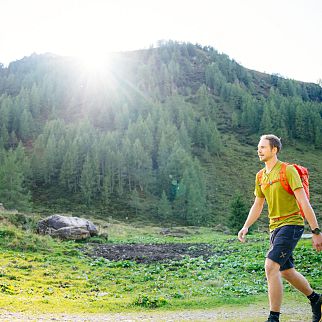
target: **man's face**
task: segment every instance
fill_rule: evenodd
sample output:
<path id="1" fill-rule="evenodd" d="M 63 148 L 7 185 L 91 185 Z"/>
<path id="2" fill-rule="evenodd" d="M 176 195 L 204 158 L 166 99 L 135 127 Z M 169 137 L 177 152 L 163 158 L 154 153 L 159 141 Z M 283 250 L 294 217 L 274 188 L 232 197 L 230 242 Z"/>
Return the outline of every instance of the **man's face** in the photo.
<path id="1" fill-rule="evenodd" d="M 271 147 L 269 143 L 269 140 L 265 139 L 261 139 L 258 145 L 258 154 L 260 161 L 265 162 L 269 161 L 271 159 L 276 156 L 277 150 L 277 148 L 276 147 L 272 148 Z"/>

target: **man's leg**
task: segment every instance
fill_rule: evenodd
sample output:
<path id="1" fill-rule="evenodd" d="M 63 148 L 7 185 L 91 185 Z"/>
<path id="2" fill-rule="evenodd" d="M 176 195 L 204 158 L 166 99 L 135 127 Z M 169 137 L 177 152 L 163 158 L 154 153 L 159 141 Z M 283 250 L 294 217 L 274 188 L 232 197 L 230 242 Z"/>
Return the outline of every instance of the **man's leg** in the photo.
<path id="1" fill-rule="evenodd" d="M 284 270 L 281 273 L 282 277 L 286 279 L 288 282 L 305 295 L 307 296 L 311 303 L 312 311 L 313 314 L 312 319 L 313 322 L 318 322 L 322 321 L 322 317 L 321 319 L 322 313 L 322 297 L 321 295 L 314 292 L 309 283 L 303 275 L 298 272 L 293 268 L 288 269 Z"/>
<path id="2" fill-rule="evenodd" d="M 288 282 L 305 295 L 308 296 L 312 294 L 313 293 L 313 289 L 311 288 L 309 283 L 305 277 L 294 269 L 295 268 L 291 268 L 286 270 L 281 271 L 281 273 L 282 277 L 288 281 Z"/>
<path id="3" fill-rule="evenodd" d="M 265 269 L 268 285 L 268 292 L 271 312 L 268 321 L 279 321 L 279 319 L 273 318 L 272 315 L 277 315 L 278 317 L 281 308 L 283 293 L 283 288 L 281 271 L 292 268 L 294 267 L 293 262 L 292 253 L 297 243 L 303 232 L 304 228 L 303 226 L 287 225 L 276 229 L 271 233 L 270 240 L 270 248 L 266 256 Z"/>
<path id="4" fill-rule="evenodd" d="M 268 258 L 266 258 L 265 265 L 265 270 L 268 286 L 268 293 L 270 306 L 270 310 L 276 312 L 280 312 L 282 302 L 283 292 L 283 288 L 280 269 L 280 265 L 277 263 Z"/>

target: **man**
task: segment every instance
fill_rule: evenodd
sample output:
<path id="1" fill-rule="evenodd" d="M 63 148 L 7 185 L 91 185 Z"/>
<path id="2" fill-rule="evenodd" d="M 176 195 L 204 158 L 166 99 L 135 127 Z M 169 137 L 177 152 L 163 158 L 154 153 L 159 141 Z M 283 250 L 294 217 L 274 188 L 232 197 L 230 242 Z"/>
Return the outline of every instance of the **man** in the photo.
<path id="1" fill-rule="evenodd" d="M 313 322 L 322 321 L 321 316 L 321 312 L 322 296 L 314 292 L 306 278 L 295 270 L 292 253 L 304 230 L 304 221 L 300 211 L 299 204 L 312 231 L 312 240 L 313 246 L 318 252 L 322 250 L 322 235 L 314 212 L 309 202 L 303 187 L 301 179 L 296 169 L 291 165 L 286 166 L 286 176 L 289 184 L 293 191 L 294 195 L 291 194 L 284 189 L 280 181 L 280 171 L 283 163 L 277 159 L 277 155 L 282 146 L 280 139 L 274 135 L 263 135 L 260 139 L 258 146 L 258 153 L 259 159 L 265 163 L 265 167 L 261 175 L 256 174 L 255 200 L 243 227 L 238 233 L 238 237 L 241 242 L 245 242 L 245 237 L 248 232 L 249 228 L 259 217 L 262 211 L 265 199 L 268 206 L 269 226 L 271 234 L 270 241 L 270 248 L 266 256 L 265 265 L 265 270 L 268 286 L 268 292 L 270 307 L 270 313 L 267 322 L 272 321 L 279 321 L 279 318 L 283 292 L 282 277 L 310 299 L 313 315 Z"/>

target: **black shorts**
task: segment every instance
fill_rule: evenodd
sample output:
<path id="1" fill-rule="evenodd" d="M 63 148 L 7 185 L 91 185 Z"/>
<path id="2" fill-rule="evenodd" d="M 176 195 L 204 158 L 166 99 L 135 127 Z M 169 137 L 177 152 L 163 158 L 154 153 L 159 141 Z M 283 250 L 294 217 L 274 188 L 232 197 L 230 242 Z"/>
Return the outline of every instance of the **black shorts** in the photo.
<path id="1" fill-rule="evenodd" d="M 280 266 L 280 271 L 286 270 L 294 267 L 293 251 L 295 247 L 302 235 L 304 230 L 304 226 L 292 225 L 287 225 L 276 229 L 271 233 L 270 240 L 270 248 L 267 253 L 266 257 L 279 264 Z"/>

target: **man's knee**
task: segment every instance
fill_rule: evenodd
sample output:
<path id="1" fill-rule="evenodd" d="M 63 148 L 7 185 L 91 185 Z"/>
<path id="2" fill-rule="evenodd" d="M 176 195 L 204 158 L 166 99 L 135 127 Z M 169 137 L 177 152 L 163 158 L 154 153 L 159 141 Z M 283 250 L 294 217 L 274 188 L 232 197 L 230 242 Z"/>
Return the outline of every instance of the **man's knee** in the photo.
<path id="1" fill-rule="evenodd" d="M 294 277 L 294 276 L 296 272 L 294 268 L 289 268 L 291 269 L 288 269 L 281 271 L 281 274 L 284 279 L 289 280 L 293 277 Z"/>
<path id="2" fill-rule="evenodd" d="M 275 274 L 278 273 L 279 273 L 280 265 L 272 260 L 268 258 L 266 258 L 265 265 L 265 270 L 266 276 L 270 276 Z"/>

